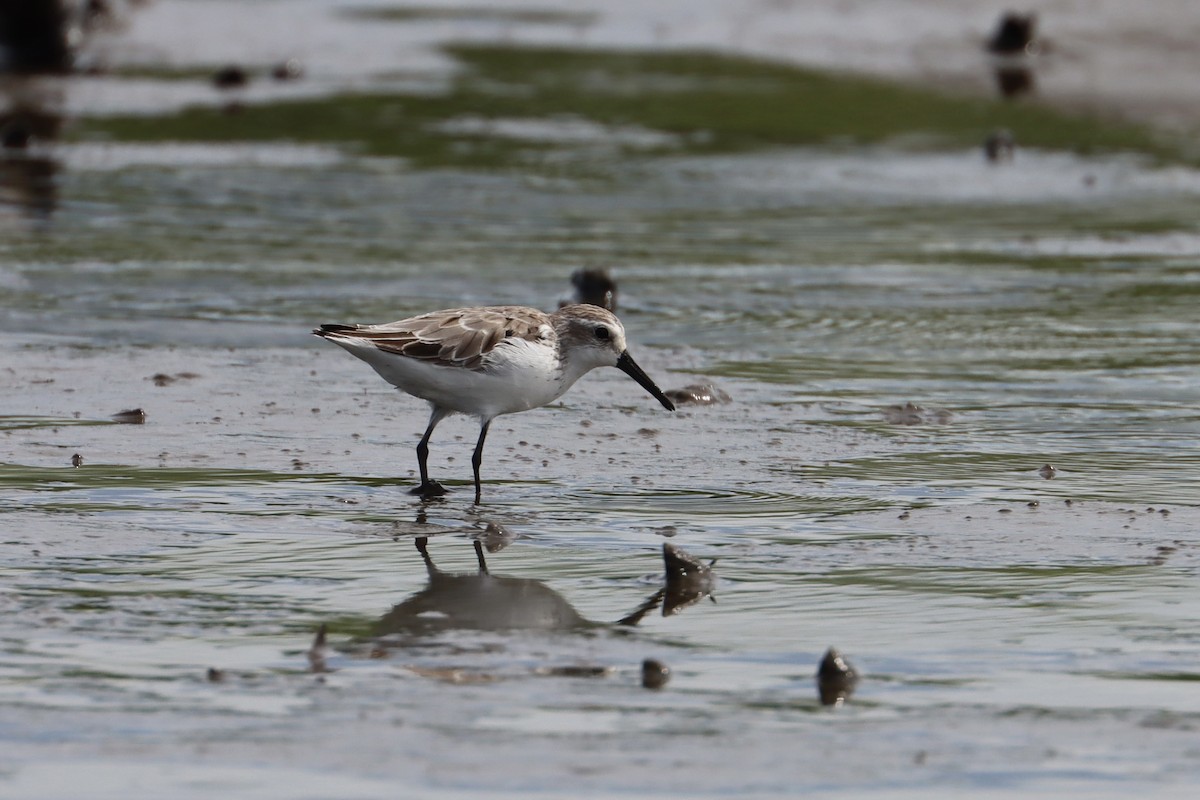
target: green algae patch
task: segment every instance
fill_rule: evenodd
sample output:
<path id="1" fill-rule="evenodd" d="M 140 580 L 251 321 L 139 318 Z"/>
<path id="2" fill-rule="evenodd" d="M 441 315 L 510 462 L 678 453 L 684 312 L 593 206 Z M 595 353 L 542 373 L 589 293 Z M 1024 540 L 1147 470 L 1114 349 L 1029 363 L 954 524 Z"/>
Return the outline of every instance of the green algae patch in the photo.
<path id="1" fill-rule="evenodd" d="M 343 12 L 347 16 L 366 19 L 406 23 L 417 22 L 482 22 L 533 25 L 587 25 L 596 22 L 599 16 L 594 13 L 541 8 L 506 8 L 479 6 L 407 6 L 391 8 L 365 7 L 348 9 Z"/>
<path id="2" fill-rule="evenodd" d="M 403 157 L 415 166 L 472 168 L 561 166 L 563 152 L 581 159 L 610 158 L 633 152 L 646 155 L 730 153 L 782 147 L 896 143 L 919 148 L 975 146 L 997 127 L 1011 129 L 1020 145 L 1085 153 L 1132 151 L 1163 161 L 1191 161 L 1182 144 L 1168 141 L 1147 128 L 1123 122 L 1065 113 L 1035 104 L 966 97 L 870 78 L 825 72 L 757 59 L 707 52 L 655 52 L 457 44 L 446 50 L 461 66 L 442 93 L 373 92 L 241 106 L 235 110 L 199 106 L 165 116 L 94 117 L 80 122 L 77 136 L 131 141 L 257 141 L 334 144 L 363 155 Z"/>

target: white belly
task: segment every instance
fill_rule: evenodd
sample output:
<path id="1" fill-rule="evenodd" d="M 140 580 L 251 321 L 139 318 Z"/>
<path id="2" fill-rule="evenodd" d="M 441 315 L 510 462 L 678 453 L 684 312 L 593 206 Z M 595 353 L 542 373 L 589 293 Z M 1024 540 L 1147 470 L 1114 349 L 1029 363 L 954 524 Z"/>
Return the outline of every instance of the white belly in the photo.
<path id="1" fill-rule="evenodd" d="M 439 365 L 417 359 L 382 352 L 366 341 L 333 339 L 338 344 L 369 364 L 387 381 L 408 394 L 424 399 L 441 408 L 485 418 L 532 409 L 552 402 L 566 392 L 579 376 L 560 368 L 553 347 L 518 339 L 501 343 L 485 359 L 485 369 L 477 370 Z"/>

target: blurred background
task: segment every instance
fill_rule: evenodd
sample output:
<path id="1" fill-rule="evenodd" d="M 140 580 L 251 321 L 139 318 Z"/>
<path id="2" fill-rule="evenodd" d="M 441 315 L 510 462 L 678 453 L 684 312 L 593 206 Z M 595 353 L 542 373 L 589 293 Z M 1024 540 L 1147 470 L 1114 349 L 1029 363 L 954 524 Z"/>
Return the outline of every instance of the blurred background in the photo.
<path id="1" fill-rule="evenodd" d="M 318 0 L 50 0 L 5 5 L 0 25 L 0 194 L 7 264 L 0 278 L 15 292 L 0 313 L 6 329 L 54 330 L 66 314 L 87 330 L 136 339 L 158 319 L 170 319 L 177 337 L 242 337 L 235 324 L 292 320 L 330 301 L 365 315 L 397 316 L 428 304 L 462 303 L 460 278 L 491 275 L 493 301 L 552 296 L 576 269 L 642 270 L 662 276 L 663 259 L 680 263 L 721 258 L 763 263 L 853 254 L 865 237 L 824 226 L 800 234 L 757 212 L 852 193 L 856 204 L 942 204 L 949 196 L 998 202 L 1068 196 L 1119 200 L 1108 193 L 1153 180 L 1130 172 L 1129 164 L 1190 166 L 1197 157 L 1196 17 L 1186 2 L 1157 2 L 1151 12 L 1116 3 L 1043 2 L 1032 12 L 981 2 L 627 2 L 527 5 Z M 113 269 L 137 289 L 138 304 L 112 286 Z M 269 274 L 288 278 L 265 295 L 259 283 Z M 751 184 L 764 196 L 735 198 L 737 187 Z M 191 323 L 214 318 L 230 323 L 224 330 Z M 1072 159 L 1100 155 L 1110 160 L 1088 166 Z M 429 284 L 449 276 L 451 292 Z M 67 276 L 88 275 L 87 291 Z M 1099 173 L 1118 170 L 1119 187 Z M 357 266 L 328 273 L 332 262 Z"/>
<path id="2" fill-rule="evenodd" d="M 1136 11 L 1121 3 L 1044 2 L 1027 11 L 984 2 L 665 2 L 406 4 L 376 0 L 48 0 L 7 4 L 0 14 L 0 125 L 6 214 L 36 227 L 71 198 L 64 170 L 110 168 L 120 158 L 147 160 L 150 148 L 121 148 L 130 142 L 194 146 L 152 149 L 163 168 L 234 158 L 216 143 L 257 143 L 260 158 L 386 156 L 420 167 L 469 167 L 545 172 L 630 155 L 679 155 L 784 146 L 879 143 L 930 147 L 982 143 L 998 132 L 1006 141 L 1086 153 L 1103 147 L 1193 159 L 1200 90 L 1190 78 L 1200 66 L 1192 43 L 1197 23 L 1189 3 L 1169 0 Z"/>

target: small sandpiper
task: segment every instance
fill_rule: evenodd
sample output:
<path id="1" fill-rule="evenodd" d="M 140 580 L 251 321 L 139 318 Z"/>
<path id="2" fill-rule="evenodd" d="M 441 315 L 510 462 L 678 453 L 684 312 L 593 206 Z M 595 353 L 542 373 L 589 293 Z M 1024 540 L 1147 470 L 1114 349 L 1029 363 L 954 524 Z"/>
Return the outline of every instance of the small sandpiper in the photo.
<path id="1" fill-rule="evenodd" d="M 332 341 L 372 366 L 380 376 L 406 393 L 429 401 L 432 411 L 427 428 L 416 449 L 421 483 L 413 492 L 427 498 L 445 494 L 446 490 L 427 475 L 428 442 L 436 425 L 449 414 L 457 412 L 478 417 L 481 427 L 472 459 L 476 504 L 481 498 L 480 469 L 483 446 L 491 422 L 496 416 L 545 406 L 562 396 L 578 379 L 594 368 L 613 365 L 630 376 L 671 412 L 675 406 L 627 353 L 623 324 L 609 311 L 593 305 L 568 305 L 550 314 L 532 308 L 511 306 L 459 308 L 437 311 L 390 323 L 373 325 L 324 324 L 312 333 Z"/>

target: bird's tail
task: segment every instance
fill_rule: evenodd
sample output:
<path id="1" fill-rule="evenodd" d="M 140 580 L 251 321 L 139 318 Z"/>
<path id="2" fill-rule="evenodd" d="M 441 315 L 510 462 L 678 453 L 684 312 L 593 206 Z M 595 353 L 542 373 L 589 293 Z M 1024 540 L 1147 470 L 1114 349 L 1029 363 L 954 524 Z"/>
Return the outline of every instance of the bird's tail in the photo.
<path id="1" fill-rule="evenodd" d="M 312 333 L 317 336 L 326 337 L 332 334 L 356 330 L 358 326 L 341 324 L 322 324 L 317 328 L 313 329 Z"/>

